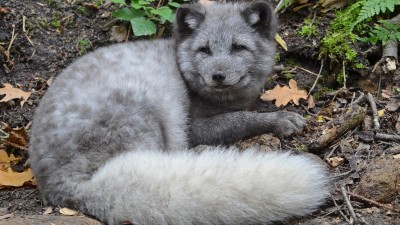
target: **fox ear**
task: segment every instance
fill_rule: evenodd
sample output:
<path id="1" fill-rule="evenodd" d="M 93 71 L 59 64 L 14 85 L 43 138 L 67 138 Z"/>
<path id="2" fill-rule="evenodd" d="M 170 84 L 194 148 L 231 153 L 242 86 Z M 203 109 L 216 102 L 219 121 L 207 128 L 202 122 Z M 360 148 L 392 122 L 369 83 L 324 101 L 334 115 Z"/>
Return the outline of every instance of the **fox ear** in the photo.
<path id="1" fill-rule="evenodd" d="M 263 1 L 256 1 L 248 4 L 242 12 L 242 15 L 246 22 L 258 32 L 263 36 L 270 39 L 273 39 L 277 28 L 277 24 L 276 17 L 271 7 L 267 2 Z"/>
<path id="2" fill-rule="evenodd" d="M 183 5 L 177 10 L 176 15 L 176 25 L 177 31 L 179 36 L 184 37 L 189 35 L 193 33 L 200 25 L 203 21 L 205 17 L 203 13 L 201 12 L 201 8 L 192 5 Z"/>

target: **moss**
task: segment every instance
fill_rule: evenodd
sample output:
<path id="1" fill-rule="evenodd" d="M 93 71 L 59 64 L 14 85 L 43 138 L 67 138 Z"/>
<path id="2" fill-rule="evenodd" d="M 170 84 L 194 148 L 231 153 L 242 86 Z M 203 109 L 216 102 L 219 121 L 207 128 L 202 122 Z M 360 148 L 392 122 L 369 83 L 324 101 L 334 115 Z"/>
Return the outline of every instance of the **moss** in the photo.
<path id="1" fill-rule="evenodd" d="M 318 34 L 317 27 L 310 18 L 308 18 L 304 20 L 303 25 L 297 33 L 303 37 L 304 37 L 308 38 L 318 36 L 316 35 Z"/>

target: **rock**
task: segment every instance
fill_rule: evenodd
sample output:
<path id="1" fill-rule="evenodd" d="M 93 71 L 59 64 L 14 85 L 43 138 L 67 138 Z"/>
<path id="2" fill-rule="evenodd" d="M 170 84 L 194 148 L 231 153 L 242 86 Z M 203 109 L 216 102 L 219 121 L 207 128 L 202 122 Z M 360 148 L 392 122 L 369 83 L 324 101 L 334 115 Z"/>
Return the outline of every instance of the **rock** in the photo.
<path id="1" fill-rule="evenodd" d="M 378 159 L 371 163 L 367 171 L 362 177 L 359 183 L 354 192 L 367 198 L 377 201 L 381 203 L 390 203 L 395 200 L 396 196 L 400 191 L 400 185 L 398 185 L 400 182 L 400 159 L 395 159 L 391 156 L 387 156 L 386 158 Z"/>

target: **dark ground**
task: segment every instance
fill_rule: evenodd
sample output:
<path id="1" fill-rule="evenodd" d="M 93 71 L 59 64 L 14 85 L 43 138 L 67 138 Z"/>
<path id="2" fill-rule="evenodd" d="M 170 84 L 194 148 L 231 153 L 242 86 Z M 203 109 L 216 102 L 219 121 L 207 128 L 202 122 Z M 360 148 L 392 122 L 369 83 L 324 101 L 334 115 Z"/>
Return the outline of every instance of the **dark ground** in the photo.
<path id="1" fill-rule="evenodd" d="M 0 53 L 0 86 L 9 83 L 33 94 L 21 109 L 18 99 L 0 103 L 0 122 L 6 123 L 13 128 L 26 126 L 31 122 L 34 110 L 48 86 L 47 81 L 58 73 L 78 56 L 101 46 L 111 44 L 113 19 L 109 14 L 113 6 L 104 4 L 97 8 L 72 1 L 50 0 L 27 1 L 15 0 L 0 1 L 0 47 L 8 49 L 14 33 L 16 37 L 10 48 L 9 60 Z M 301 224 L 348 224 L 344 218 L 352 219 L 341 194 L 340 185 L 345 186 L 347 190 L 363 196 L 368 200 L 351 197 L 351 202 L 360 224 L 386 224 L 391 225 L 400 224 L 399 212 L 400 170 L 400 161 L 392 157 L 400 152 L 397 141 L 389 140 L 384 141 L 368 137 L 371 132 L 371 111 L 366 100 L 359 104 L 367 109 L 366 116 L 362 123 L 352 128 L 330 145 L 313 153 L 323 159 L 341 158 L 345 161 L 342 165 L 330 167 L 334 178 L 332 197 L 322 209 Z M 278 139 L 267 136 L 267 142 L 263 137 L 250 140 L 251 144 L 266 146 L 278 141 L 277 147 L 281 144 L 283 149 L 292 148 L 303 151 L 325 130 L 333 126 L 329 119 L 342 121 L 342 117 L 349 109 L 350 102 L 359 96 L 363 89 L 354 83 L 348 83 L 348 90 L 336 92 L 331 87 L 330 91 L 323 92 L 322 97 L 315 101 L 317 106 L 306 111 L 307 102 L 302 102 L 302 107 L 288 106 L 288 110 L 298 111 L 310 118 L 309 126 L 304 133 L 289 140 L 282 140 L 280 144 Z M 311 44 L 312 40 L 306 40 L 295 35 L 304 18 L 310 14 L 309 10 L 303 10 L 296 13 L 286 12 L 280 15 L 282 27 L 280 33 L 289 46 L 289 52 L 280 51 L 281 63 L 286 66 L 284 70 L 289 70 L 302 88 L 309 89 L 316 78 L 300 68 L 305 68 L 318 74 L 319 64 L 317 48 Z M 36 188 L 31 187 L 0 189 L 0 224 L 27 224 L 26 217 L 33 216 L 28 224 L 49 224 L 50 219 L 42 215 L 46 208 Z M 399 110 L 388 111 L 380 118 L 381 126 L 380 132 L 399 135 Z M 390 101 L 398 105 L 399 96 L 395 95 L 390 99 L 377 99 L 378 109 L 384 109 Z M 332 14 L 326 14 L 321 20 L 319 27 L 321 33 L 332 18 Z M 278 72 L 277 80 L 287 85 L 287 75 Z M 86 221 L 64 222 L 60 220 L 60 224 L 92 224 Z M 59 217 L 58 208 L 54 208 L 52 222 Z M 325 123 L 317 122 L 320 114 L 329 120 Z M 274 87 L 277 81 L 269 83 L 268 88 Z M 2 218 L 14 212 L 11 219 Z M 290 224 L 298 224 L 301 222 L 293 221 Z M 292 60 L 296 60 L 296 65 L 292 65 Z M 324 89 L 318 85 L 317 90 Z M 395 208 L 389 209 L 383 206 Z M 80 1 L 90 3 L 91 1 Z"/>

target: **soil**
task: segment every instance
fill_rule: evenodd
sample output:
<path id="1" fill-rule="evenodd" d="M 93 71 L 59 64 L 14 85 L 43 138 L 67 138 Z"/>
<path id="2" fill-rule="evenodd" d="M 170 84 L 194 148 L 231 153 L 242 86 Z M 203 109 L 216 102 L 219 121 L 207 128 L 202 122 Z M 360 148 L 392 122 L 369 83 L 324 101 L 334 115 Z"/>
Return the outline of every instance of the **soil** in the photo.
<path id="1" fill-rule="evenodd" d="M 350 128 L 322 148 L 316 150 L 306 148 L 329 130 L 343 122 L 344 115 L 348 113 L 353 100 L 357 99 L 365 89 L 349 79 L 346 90 L 333 86 L 325 87 L 330 84 L 328 78 L 314 89 L 319 93 L 320 98 L 315 100 L 315 107 L 309 109 L 306 101 L 301 101 L 301 107 L 292 105 L 286 107 L 286 110 L 296 111 L 304 115 L 309 115 L 309 124 L 303 133 L 288 139 L 280 139 L 266 135 L 248 140 L 239 144 L 245 146 L 253 145 L 260 146 L 261 151 L 268 151 L 272 148 L 291 149 L 298 151 L 309 151 L 323 163 L 329 161 L 332 175 L 332 195 L 323 208 L 305 219 L 291 221 L 283 224 L 346 224 L 354 222 L 347 205 L 342 196 L 341 186 L 345 187 L 358 221 L 362 224 L 400 224 L 399 210 L 400 174 L 398 166 L 400 163 L 398 141 L 377 139 L 373 124 L 372 113 L 367 100 L 364 99 L 357 104 L 367 109 L 361 123 Z M 33 117 L 34 110 L 53 79 L 64 68 L 79 56 L 102 46 L 114 43 L 116 39 L 125 39 L 115 37 L 115 25 L 125 25 L 114 20 L 109 14 L 116 6 L 106 3 L 98 6 L 92 5 L 95 1 L 49 0 L 27 1 L 9 0 L 0 2 L 0 87 L 7 82 L 32 94 L 22 108 L 18 99 L 0 103 L 0 121 L 13 128 L 24 127 L 28 129 Z M 317 43 L 334 13 L 318 14 L 320 35 L 312 40 L 299 37 L 297 31 L 305 17 L 310 17 L 315 11 L 310 7 L 296 12 L 289 10 L 280 14 L 281 29 L 280 33 L 289 46 L 289 51 L 280 50 L 280 62 L 301 87 L 309 90 L 316 78 L 310 71 L 318 72 L 320 65 Z M 47 208 L 35 186 L 27 186 L 20 188 L 0 188 L 0 224 L 101 224 L 84 216 L 66 217 L 58 213 L 59 208 L 53 206 L 51 215 L 43 215 Z M 386 109 L 390 102 L 392 108 L 386 110 L 380 118 L 381 126 L 379 133 L 400 135 L 399 112 L 398 107 L 393 110 L 393 104 L 399 106 L 399 96 L 394 95 L 389 98 L 375 98 L 379 109 Z M 276 79 L 268 84 L 266 88 L 274 87 L 278 83 L 287 84 L 289 74 L 277 71 Z M 271 104 L 261 103 L 263 109 L 275 107 Z M 359 73 L 352 77 L 363 78 Z M 9 55 L 3 53 L 10 47 Z M 328 73 L 334 69 L 328 68 Z M 131 35 L 128 39 L 132 41 Z"/>

